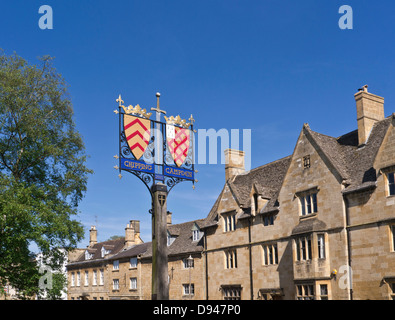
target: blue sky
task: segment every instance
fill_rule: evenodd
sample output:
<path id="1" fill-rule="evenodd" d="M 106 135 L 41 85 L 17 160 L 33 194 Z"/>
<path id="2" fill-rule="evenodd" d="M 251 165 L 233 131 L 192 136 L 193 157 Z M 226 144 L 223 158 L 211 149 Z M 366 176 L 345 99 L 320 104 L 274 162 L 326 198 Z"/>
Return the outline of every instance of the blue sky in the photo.
<path id="1" fill-rule="evenodd" d="M 96 172 L 89 179 L 87 194 L 80 205 L 77 220 L 82 222 L 87 232 L 80 246 L 85 247 L 89 242 L 88 228 L 97 223 L 99 242 L 113 235 L 124 235 L 124 228 L 130 219 L 140 220 L 143 241 L 151 240 L 150 201 L 148 191 L 139 179 L 125 173 L 121 181 L 113 167 L 117 163 L 113 156 L 118 153 L 117 116 L 112 112 L 117 106 L 115 100 L 121 93 L 125 103 L 150 108 L 156 105 L 155 92 L 161 92 L 161 107 L 170 115 L 186 118 L 194 114 L 196 129 L 252 129 L 252 168 L 259 166 L 291 154 L 303 124 L 307 122 L 313 130 L 334 137 L 356 129 L 356 110 L 353 94 L 365 83 L 371 92 L 385 97 L 385 116 L 394 112 L 395 36 L 395 5 L 394 1 L 350 0 L 345 1 L 329 0 L 270 0 L 248 1 L 221 0 L 103 1 L 10 0 L 1 2 L 0 19 L 0 46 L 8 55 L 14 52 L 35 64 L 38 56 L 49 55 L 55 57 L 54 65 L 70 86 L 69 91 L 73 103 L 77 128 L 83 137 L 89 159 L 87 165 Z M 198 171 L 196 189 L 188 182 L 181 183 L 172 190 L 168 199 L 168 210 L 173 211 L 173 223 L 205 218 L 224 184 L 224 164 L 197 165 Z M 339 7 L 346 4 L 353 8 L 353 30 L 341 30 L 338 25 Z M 40 15 L 37 11 L 41 5 L 50 5 L 53 10 L 53 30 L 41 30 L 38 25 Z"/>

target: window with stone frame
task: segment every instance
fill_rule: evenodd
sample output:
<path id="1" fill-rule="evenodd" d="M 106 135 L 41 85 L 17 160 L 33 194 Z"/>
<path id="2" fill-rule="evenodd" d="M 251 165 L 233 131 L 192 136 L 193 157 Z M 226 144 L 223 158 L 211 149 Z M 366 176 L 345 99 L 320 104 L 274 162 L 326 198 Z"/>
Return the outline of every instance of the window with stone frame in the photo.
<path id="1" fill-rule="evenodd" d="M 231 213 L 229 214 L 225 214 L 223 215 L 224 223 L 224 231 L 227 232 L 234 231 L 236 228 L 236 213 Z"/>
<path id="2" fill-rule="evenodd" d="M 75 285 L 75 274 L 73 271 L 71 274 L 71 286 L 74 287 Z"/>
<path id="3" fill-rule="evenodd" d="M 234 286 L 228 285 L 230 286 L 222 286 L 222 291 L 224 300 L 241 300 L 241 291 L 242 289 L 240 285 L 236 285 Z"/>
<path id="4" fill-rule="evenodd" d="M 194 295 L 194 283 L 189 284 L 188 282 L 188 284 L 184 284 L 182 285 L 183 287 L 183 295 Z"/>
<path id="5" fill-rule="evenodd" d="M 119 260 L 114 260 L 113 263 L 113 270 L 119 270 Z"/>
<path id="6" fill-rule="evenodd" d="M 310 160 L 310 155 L 307 155 L 303 157 L 303 163 L 304 169 L 306 169 L 310 168 L 311 165 Z"/>
<path id="7" fill-rule="evenodd" d="M 104 285 L 104 269 L 100 269 L 100 280 L 99 285 Z"/>
<path id="8" fill-rule="evenodd" d="M 314 284 L 312 283 L 307 283 L 303 284 L 300 284 L 296 285 L 296 299 L 299 300 L 313 300 L 315 299 L 314 288 Z"/>
<path id="9" fill-rule="evenodd" d="M 131 257 L 129 263 L 130 261 L 130 268 L 137 268 L 137 257 Z"/>
<path id="10" fill-rule="evenodd" d="M 394 252 L 395 252 L 395 224 L 391 224 L 393 225 L 390 225 L 390 229 L 391 245 L 391 251 Z"/>
<path id="11" fill-rule="evenodd" d="M 232 250 L 226 250 L 225 253 L 225 267 L 226 269 L 230 269 L 237 268 L 237 253 L 236 249 Z"/>
<path id="12" fill-rule="evenodd" d="M 135 277 L 131 278 L 130 279 L 130 289 L 132 290 L 136 290 L 137 288 L 137 278 Z"/>
<path id="13" fill-rule="evenodd" d="M 319 286 L 320 292 L 319 299 L 322 300 L 329 300 L 328 291 L 328 285 L 326 284 L 320 284 Z"/>
<path id="14" fill-rule="evenodd" d="M 96 286 L 97 284 L 97 270 L 93 270 L 93 276 L 92 285 Z"/>
<path id="15" fill-rule="evenodd" d="M 264 226 L 266 226 L 273 225 L 274 223 L 274 214 L 266 214 L 262 215 L 262 221 Z"/>
<path id="16" fill-rule="evenodd" d="M 394 300 L 395 300 L 395 279 L 394 281 L 389 283 L 391 292 L 390 295 L 391 299 Z"/>
<path id="17" fill-rule="evenodd" d="M 325 259 L 326 257 L 325 234 L 318 234 L 317 237 L 318 254 L 318 258 L 321 259 Z"/>
<path id="18" fill-rule="evenodd" d="M 113 290 L 119 290 L 119 279 L 113 279 Z"/>
<path id="19" fill-rule="evenodd" d="M 317 192 L 310 192 L 299 196 L 301 212 L 300 213 L 301 216 L 305 216 L 310 214 L 315 213 L 318 211 L 317 198 Z"/>
<path id="20" fill-rule="evenodd" d="M 306 236 L 299 237 L 295 239 L 296 249 L 296 261 L 302 261 L 311 260 L 312 258 L 312 240 L 311 242 L 312 236 L 310 235 Z"/>
<path id="21" fill-rule="evenodd" d="M 388 196 L 392 196 L 395 195 L 395 172 L 391 172 L 387 174 L 388 188 Z"/>
<path id="22" fill-rule="evenodd" d="M 262 247 L 263 259 L 263 264 L 266 265 L 274 265 L 278 264 L 278 255 L 277 244 L 271 244 L 267 245 L 263 245 Z"/>

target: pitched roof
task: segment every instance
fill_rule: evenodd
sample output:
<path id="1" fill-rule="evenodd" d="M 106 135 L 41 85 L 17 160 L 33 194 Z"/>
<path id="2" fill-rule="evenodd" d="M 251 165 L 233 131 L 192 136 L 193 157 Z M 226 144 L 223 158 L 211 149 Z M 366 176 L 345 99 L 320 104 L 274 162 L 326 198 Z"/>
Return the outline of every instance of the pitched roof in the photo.
<path id="1" fill-rule="evenodd" d="M 125 240 L 124 238 L 118 238 L 118 239 L 101 242 L 97 243 L 90 247 L 88 247 L 82 251 L 82 252 L 76 260 L 70 262 L 69 265 L 73 265 L 83 263 L 89 262 L 102 261 L 106 258 L 101 257 L 101 250 L 103 246 L 106 250 L 110 250 L 110 254 L 111 256 L 117 253 L 123 249 Z M 91 258 L 87 260 L 85 258 L 85 251 L 87 251 L 92 254 Z"/>
<path id="2" fill-rule="evenodd" d="M 343 193 L 347 193 L 364 190 L 375 187 L 376 183 L 376 171 L 373 167 L 376 156 L 395 114 L 392 115 L 376 123 L 373 127 L 367 142 L 364 146 L 358 147 L 358 130 L 353 131 L 336 138 L 313 131 L 308 124 L 304 125 L 303 130 L 310 142 L 321 151 L 321 154 L 335 170 L 340 180 L 345 186 Z M 205 228 L 216 225 L 215 219 L 217 214 L 217 210 L 226 185 L 230 188 L 239 206 L 244 209 L 244 213 L 238 218 L 249 217 L 250 215 L 248 208 L 252 207 L 250 201 L 250 194 L 253 187 L 263 197 L 269 199 L 268 203 L 261 211 L 262 214 L 273 212 L 278 210 L 278 197 L 281 187 L 283 181 L 291 160 L 292 155 L 278 160 L 254 169 L 245 174 L 238 175 L 232 180 L 228 180 L 205 220 Z"/>
<path id="3" fill-rule="evenodd" d="M 235 195 L 239 204 L 243 207 L 250 207 L 250 193 L 253 187 L 255 188 L 258 194 L 267 199 L 272 199 L 280 189 L 287 170 L 290 164 L 291 156 L 286 157 L 264 165 L 254 169 L 245 174 L 237 175 L 233 180 L 229 180 L 228 183 Z"/>
<path id="4" fill-rule="evenodd" d="M 148 243 L 143 243 L 132 246 L 132 247 L 125 250 L 123 250 L 116 254 L 106 259 L 111 260 L 116 260 L 120 259 L 127 258 L 135 257 L 147 251 L 148 247 L 151 247 L 151 242 L 146 242 Z"/>
<path id="5" fill-rule="evenodd" d="M 177 236 L 173 242 L 168 248 L 168 256 L 175 255 L 186 253 L 201 252 L 203 249 L 203 238 L 201 238 L 197 241 L 193 241 L 192 234 L 192 229 L 195 224 L 200 228 L 204 225 L 205 221 L 202 219 L 187 222 L 168 226 L 169 233 L 172 234 L 177 233 Z M 152 246 L 147 246 L 147 250 L 141 257 L 146 258 L 152 257 Z M 178 232 L 173 232 L 175 230 Z"/>
<path id="6" fill-rule="evenodd" d="M 251 207 L 250 194 L 253 187 L 259 195 L 269 200 L 267 204 L 260 213 L 270 212 L 277 209 L 278 205 L 277 198 L 283 181 L 291 160 L 292 155 L 287 157 L 280 159 L 251 170 L 247 173 L 238 175 L 233 179 L 229 179 L 226 183 L 231 190 L 234 196 L 236 201 L 245 211 L 243 215 L 238 218 L 251 216 L 248 209 Z M 216 225 L 215 219 L 218 206 L 225 188 L 225 185 L 205 221 L 205 227 Z"/>
<path id="7" fill-rule="evenodd" d="M 385 119 L 377 122 L 373 127 L 369 137 L 365 145 L 361 147 L 358 146 L 358 131 L 356 130 L 336 138 L 324 135 L 313 131 L 307 126 L 303 127 L 306 133 L 321 150 L 326 157 L 333 166 L 344 181 L 346 187 L 343 193 L 347 193 L 365 189 L 371 187 L 375 187 L 376 175 L 376 171 L 373 166 L 377 154 L 392 120 L 393 115 Z"/>

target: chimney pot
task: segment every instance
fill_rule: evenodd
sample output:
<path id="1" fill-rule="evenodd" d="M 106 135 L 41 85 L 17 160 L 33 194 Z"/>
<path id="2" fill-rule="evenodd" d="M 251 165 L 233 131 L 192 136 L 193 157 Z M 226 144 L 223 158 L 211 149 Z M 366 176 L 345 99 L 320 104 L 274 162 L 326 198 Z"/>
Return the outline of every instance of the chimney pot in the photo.
<path id="1" fill-rule="evenodd" d="M 375 123 L 384 119 L 384 98 L 373 94 L 367 91 L 368 86 L 364 85 L 354 96 L 356 102 L 357 112 L 358 132 L 358 136 L 359 146 L 366 144 L 369 137 L 371 131 Z"/>
<path id="2" fill-rule="evenodd" d="M 236 176 L 237 175 L 245 173 L 245 155 L 244 151 L 237 150 L 231 149 L 227 149 L 224 151 L 225 155 L 225 177 L 226 181 Z"/>
<path id="3" fill-rule="evenodd" d="M 140 221 L 138 220 L 130 220 L 130 223 L 128 223 L 125 229 L 125 247 L 130 247 L 134 245 L 134 244 L 138 244 L 142 242 L 141 238 L 140 237 Z"/>
<path id="4" fill-rule="evenodd" d="M 91 226 L 90 232 L 90 236 L 89 247 L 91 247 L 97 243 L 97 231 L 95 226 Z"/>

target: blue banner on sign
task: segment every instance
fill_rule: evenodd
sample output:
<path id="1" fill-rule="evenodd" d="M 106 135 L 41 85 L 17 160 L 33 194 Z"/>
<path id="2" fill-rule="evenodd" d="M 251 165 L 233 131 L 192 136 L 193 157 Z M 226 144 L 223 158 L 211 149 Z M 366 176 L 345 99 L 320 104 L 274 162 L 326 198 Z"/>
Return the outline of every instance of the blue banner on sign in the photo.
<path id="1" fill-rule="evenodd" d="M 150 173 L 154 173 L 154 165 L 152 164 L 148 164 L 134 160 L 121 158 L 121 169 L 128 170 L 140 171 Z"/>
<path id="2" fill-rule="evenodd" d="M 181 178 L 189 180 L 194 180 L 194 172 L 191 170 L 166 166 L 164 166 L 164 175 L 174 177 Z"/>

